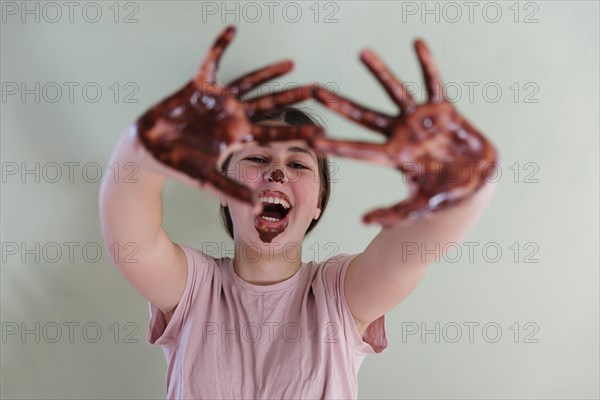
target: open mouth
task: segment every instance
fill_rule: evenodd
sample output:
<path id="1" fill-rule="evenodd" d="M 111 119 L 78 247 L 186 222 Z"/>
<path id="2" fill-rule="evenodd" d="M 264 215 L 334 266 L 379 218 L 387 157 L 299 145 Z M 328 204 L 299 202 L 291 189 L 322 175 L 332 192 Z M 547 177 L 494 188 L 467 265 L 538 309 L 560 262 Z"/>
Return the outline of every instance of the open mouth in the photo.
<path id="1" fill-rule="evenodd" d="M 286 195 L 280 192 L 265 191 L 261 196 L 260 200 L 263 206 L 263 210 L 256 218 L 258 222 L 267 227 L 274 227 L 280 225 L 284 222 L 287 222 L 288 217 L 292 207 Z"/>
<path id="2" fill-rule="evenodd" d="M 266 192 L 259 198 L 263 206 L 263 210 L 258 217 L 262 220 L 268 222 L 281 222 L 286 218 L 292 208 L 289 201 L 285 197 L 285 195 L 273 192 Z"/>
<path id="3" fill-rule="evenodd" d="M 285 193 L 277 191 L 266 190 L 260 194 L 259 201 L 262 203 L 263 209 L 261 213 L 255 216 L 255 225 L 261 240 L 267 243 L 271 243 L 273 239 L 287 229 L 292 208 L 289 198 Z"/>
<path id="4" fill-rule="evenodd" d="M 284 219 L 288 214 L 291 208 L 286 208 L 281 204 L 263 203 L 263 212 L 259 216 L 260 218 L 270 222 L 278 222 Z"/>

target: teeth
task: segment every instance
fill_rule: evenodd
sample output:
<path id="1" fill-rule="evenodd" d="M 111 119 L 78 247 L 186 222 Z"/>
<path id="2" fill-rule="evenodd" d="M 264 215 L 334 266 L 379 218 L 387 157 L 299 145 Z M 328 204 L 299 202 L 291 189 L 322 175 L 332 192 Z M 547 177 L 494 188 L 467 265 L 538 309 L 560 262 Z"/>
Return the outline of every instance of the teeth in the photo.
<path id="1" fill-rule="evenodd" d="M 288 209 L 291 207 L 289 203 L 284 199 L 277 197 L 262 197 L 259 199 L 261 203 L 281 204 L 284 208 Z"/>
<path id="2" fill-rule="evenodd" d="M 280 220 L 275 218 L 269 217 L 260 217 L 268 221 L 277 222 Z"/>

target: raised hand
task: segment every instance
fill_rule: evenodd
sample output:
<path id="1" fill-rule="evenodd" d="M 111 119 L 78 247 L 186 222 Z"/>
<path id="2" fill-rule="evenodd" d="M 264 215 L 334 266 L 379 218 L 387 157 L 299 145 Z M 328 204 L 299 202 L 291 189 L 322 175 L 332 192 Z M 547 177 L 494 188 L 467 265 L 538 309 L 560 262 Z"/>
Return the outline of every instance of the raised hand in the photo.
<path id="1" fill-rule="evenodd" d="M 471 197 L 485 182 L 486 178 L 496 173 L 497 153 L 493 145 L 456 111 L 443 94 L 441 80 L 430 53 L 423 41 L 416 40 L 415 49 L 422 68 L 428 92 L 428 100 L 423 104 L 417 104 L 404 86 L 372 51 L 366 50 L 361 53 L 361 59 L 377 79 L 400 110 L 399 115 L 391 116 L 367 108 L 321 88 L 316 89 L 316 99 L 327 107 L 364 126 L 385 136 L 388 140 L 383 144 L 352 141 L 340 141 L 316 137 L 311 143 L 317 150 L 340 156 L 349 157 L 387 165 L 398 169 L 407 177 L 410 189 L 409 198 L 389 208 L 376 209 L 363 216 L 364 223 L 379 223 L 385 227 L 400 221 L 416 219 L 429 212 L 441 210 Z"/>
<path id="2" fill-rule="evenodd" d="M 137 134 L 141 142 L 157 160 L 198 180 L 202 186 L 249 204 L 254 204 L 253 194 L 250 189 L 220 173 L 217 167 L 228 153 L 252 141 L 263 143 L 270 141 L 305 139 L 323 135 L 323 129 L 313 126 L 270 127 L 251 124 L 250 118 L 254 115 L 271 111 L 312 97 L 312 85 L 261 96 L 243 102 L 238 98 L 261 84 L 292 71 L 293 63 L 287 60 L 253 71 L 226 85 L 216 83 L 216 76 L 221 56 L 235 35 L 236 28 L 230 25 L 217 38 L 195 77 L 182 88 L 147 111 L 136 122 Z"/>

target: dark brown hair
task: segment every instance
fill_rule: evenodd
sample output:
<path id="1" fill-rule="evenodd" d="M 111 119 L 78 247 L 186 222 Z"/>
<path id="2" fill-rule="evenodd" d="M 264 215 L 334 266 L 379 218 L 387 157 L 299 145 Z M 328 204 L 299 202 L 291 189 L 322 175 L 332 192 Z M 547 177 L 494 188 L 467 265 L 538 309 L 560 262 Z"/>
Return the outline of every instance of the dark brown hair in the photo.
<path id="1" fill-rule="evenodd" d="M 324 124 L 315 116 L 306 111 L 295 107 L 288 106 L 271 113 L 259 115 L 251 118 L 251 122 L 256 123 L 264 121 L 280 121 L 290 125 L 313 125 L 325 128 Z M 321 219 L 328 203 L 331 188 L 329 163 L 327 157 L 320 152 L 316 152 L 320 179 L 320 206 L 321 212 L 320 217 L 316 220 L 312 220 L 305 234 L 309 234 Z M 233 223 L 229 212 L 228 207 L 220 206 L 220 212 L 222 221 L 225 229 L 229 236 L 233 239 Z M 233 153 L 226 158 L 221 167 L 221 171 L 227 172 Z"/>

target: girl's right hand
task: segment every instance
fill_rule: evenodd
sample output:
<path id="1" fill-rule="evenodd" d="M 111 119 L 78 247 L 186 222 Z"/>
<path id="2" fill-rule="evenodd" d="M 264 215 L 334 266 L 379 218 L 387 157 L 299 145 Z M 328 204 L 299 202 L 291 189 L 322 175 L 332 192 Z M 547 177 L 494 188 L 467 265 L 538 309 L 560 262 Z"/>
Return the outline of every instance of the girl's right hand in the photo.
<path id="1" fill-rule="evenodd" d="M 323 129 L 313 125 L 276 127 L 251 124 L 250 118 L 255 115 L 272 111 L 278 108 L 308 99 L 313 95 L 313 85 L 265 95 L 242 102 L 239 97 L 261 84 L 291 71 L 293 63 L 287 60 L 253 71 L 226 85 L 216 83 L 216 73 L 222 54 L 235 35 L 236 28 L 230 25 L 218 37 L 195 77 L 181 89 L 148 110 L 140 117 L 133 128 L 139 140 L 155 159 L 199 182 L 202 187 L 259 208 L 250 189 L 223 175 L 217 168 L 229 153 L 252 141 L 260 143 L 300 139 L 308 140 L 323 136 Z"/>

